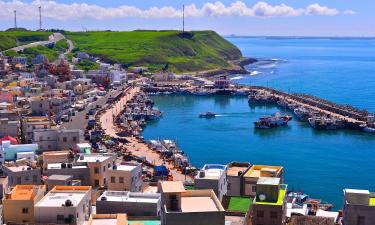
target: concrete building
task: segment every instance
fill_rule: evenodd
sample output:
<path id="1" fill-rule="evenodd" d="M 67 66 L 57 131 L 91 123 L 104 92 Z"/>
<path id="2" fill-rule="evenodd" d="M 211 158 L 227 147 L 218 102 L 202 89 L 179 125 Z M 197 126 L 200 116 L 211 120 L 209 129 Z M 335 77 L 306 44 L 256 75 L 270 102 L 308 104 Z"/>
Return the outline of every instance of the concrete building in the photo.
<path id="1" fill-rule="evenodd" d="M 55 175 L 68 175 L 72 176 L 73 180 L 78 180 L 80 181 L 82 185 L 87 186 L 91 185 L 90 173 L 90 169 L 88 168 L 87 164 L 83 163 L 78 164 L 74 163 L 75 164 L 69 163 L 51 163 L 47 165 L 47 169 L 44 173 L 48 176 Z"/>
<path id="2" fill-rule="evenodd" d="M 33 139 L 34 141 L 33 135 L 33 131 L 37 129 L 50 129 L 51 127 L 51 122 L 49 118 L 50 117 L 25 117 L 22 119 L 21 126 L 22 137 L 25 143 L 31 143 Z"/>
<path id="3" fill-rule="evenodd" d="M 84 222 L 89 220 L 91 213 L 91 186 L 56 186 L 49 192 L 37 203 L 35 205 L 34 215 L 36 223 L 45 224 L 61 224 L 80 225 L 84 224 Z"/>
<path id="4" fill-rule="evenodd" d="M 6 195 L 7 194 L 8 194 L 10 190 L 9 186 L 8 177 L 4 176 L 3 176 L 1 177 L 0 178 L 0 200 L 2 200 Z"/>
<path id="5" fill-rule="evenodd" d="M 20 128 L 20 122 L 17 120 L 13 121 L 8 119 L 9 118 L 0 118 L 0 138 L 7 136 L 9 136 L 17 138 L 19 134 Z"/>
<path id="6" fill-rule="evenodd" d="M 51 151 L 49 152 L 43 152 L 42 156 L 43 162 L 43 171 L 47 169 L 48 164 L 57 163 L 68 163 L 70 162 L 70 158 L 72 155 L 70 151 Z"/>
<path id="7" fill-rule="evenodd" d="M 34 223 L 34 206 L 44 195 L 46 191 L 45 186 L 41 185 L 16 185 L 10 193 L 6 195 L 6 197 L 3 201 L 3 209 L 4 223 L 9 223 L 9 222 L 26 224 L 24 223 Z"/>
<path id="8" fill-rule="evenodd" d="M 126 192 L 128 191 L 105 191 L 98 199 L 96 202 L 96 214 L 106 214 L 125 213 L 130 216 L 160 216 L 160 205 L 161 203 L 160 194 L 156 193 Z"/>
<path id="9" fill-rule="evenodd" d="M 253 225 L 284 225 L 286 221 L 286 202 L 285 198 L 287 190 L 287 186 L 280 183 L 281 179 L 272 177 L 262 177 L 258 179 L 256 188 L 257 190 L 256 196 L 253 201 L 251 205 L 250 211 L 251 219 Z"/>
<path id="10" fill-rule="evenodd" d="M 344 189 L 344 197 L 343 220 L 343 225 L 373 225 L 375 222 L 375 193 L 371 193 L 367 190 L 349 189 Z"/>
<path id="11" fill-rule="evenodd" d="M 227 166 L 225 165 L 213 164 L 206 164 L 198 173 L 196 177 L 195 178 L 195 188 L 198 189 L 213 189 L 213 190 L 220 201 L 221 201 L 223 197 L 227 192 Z"/>
<path id="12" fill-rule="evenodd" d="M 45 55 L 39 54 L 37 55 L 33 58 L 32 59 L 32 64 L 36 65 L 37 64 L 42 64 L 49 61 L 48 60 L 48 59 Z"/>
<path id="13" fill-rule="evenodd" d="M 48 116 L 58 115 L 66 109 L 69 108 L 68 99 L 69 98 L 53 97 L 48 97 L 50 98 L 43 97 L 37 96 L 39 97 L 32 97 L 30 100 L 30 106 L 32 113 L 33 116 Z"/>
<path id="14" fill-rule="evenodd" d="M 69 175 L 49 175 L 46 181 L 47 186 L 47 190 L 51 190 L 56 186 L 81 186 L 81 181 L 77 180 L 73 180 L 73 176 Z"/>
<path id="15" fill-rule="evenodd" d="M 243 176 L 243 195 L 254 197 L 256 194 L 256 185 L 259 178 L 264 177 L 270 177 L 281 178 L 281 184 L 283 181 L 283 167 L 279 166 L 258 165 L 253 165 Z"/>
<path id="16" fill-rule="evenodd" d="M 124 165 L 113 165 L 112 168 L 109 168 L 107 173 L 108 181 L 107 186 L 108 190 L 123 191 L 139 192 L 142 188 L 142 168 L 141 164 L 132 163 L 128 163 Z"/>
<path id="17" fill-rule="evenodd" d="M 11 165 L 13 166 L 7 165 L 2 165 L 2 169 L 4 173 L 8 178 L 9 184 L 9 186 L 24 185 L 37 185 L 41 184 L 41 172 L 40 168 L 35 168 L 25 165 Z"/>
<path id="18" fill-rule="evenodd" d="M 86 225 L 128 225 L 128 219 L 126 214 L 92 214 L 90 217 L 90 218 Z"/>
<path id="19" fill-rule="evenodd" d="M 242 196 L 244 191 L 243 188 L 243 175 L 244 177 L 246 171 L 250 168 L 251 164 L 246 162 L 232 162 L 227 165 L 227 182 L 228 180 L 227 189 L 227 196 Z"/>
<path id="20" fill-rule="evenodd" d="M 107 184 L 107 173 L 110 168 L 115 164 L 116 156 L 115 154 L 95 154 L 87 155 L 81 154 L 80 158 L 77 161 L 77 163 L 87 163 L 87 165 L 90 171 L 90 175 L 91 185 L 94 186 L 106 186 Z"/>
<path id="21" fill-rule="evenodd" d="M 35 153 L 38 149 L 38 145 L 36 144 L 21 144 L 13 145 L 8 141 L 2 141 L 1 145 L 0 146 L 0 161 L 3 165 L 5 160 L 6 161 L 15 161 L 20 158 L 25 157 L 25 153 L 27 153 L 27 157 L 31 156 L 29 155 L 35 155 Z M 32 159 L 30 158 L 30 162 L 33 158 Z"/>
<path id="22" fill-rule="evenodd" d="M 46 151 L 65 150 L 73 149 L 77 143 L 81 143 L 84 140 L 83 133 L 80 129 L 51 129 L 38 129 L 33 131 L 33 142 L 38 144 L 40 152 Z"/>
<path id="23" fill-rule="evenodd" d="M 225 225 L 225 211 L 215 194 L 212 190 L 196 190 L 186 191 L 182 183 L 183 182 L 166 181 L 159 183 L 159 189 L 162 196 L 161 225 L 168 225 Z"/>

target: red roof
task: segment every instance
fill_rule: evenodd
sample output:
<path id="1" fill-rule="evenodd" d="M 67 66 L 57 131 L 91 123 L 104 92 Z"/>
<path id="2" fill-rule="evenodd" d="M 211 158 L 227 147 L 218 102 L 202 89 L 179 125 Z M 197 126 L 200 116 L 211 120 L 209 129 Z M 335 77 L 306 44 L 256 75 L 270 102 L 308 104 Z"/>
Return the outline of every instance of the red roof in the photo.
<path id="1" fill-rule="evenodd" d="M 0 139 L 0 142 L 5 141 L 10 141 L 12 145 L 13 144 L 18 144 L 18 140 L 16 138 L 9 136 L 4 136 L 4 137 Z"/>

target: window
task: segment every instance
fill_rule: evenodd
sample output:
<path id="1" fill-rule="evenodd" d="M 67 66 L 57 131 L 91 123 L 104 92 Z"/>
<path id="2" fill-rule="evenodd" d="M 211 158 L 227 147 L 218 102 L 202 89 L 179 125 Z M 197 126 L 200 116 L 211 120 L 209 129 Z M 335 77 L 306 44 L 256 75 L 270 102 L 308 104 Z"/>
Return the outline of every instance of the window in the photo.
<path id="1" fill-rule="evenodd" d="M 228 183 L 227 186 L 227 190 L 230 190 L 231 188 L 231 183 Z"/>
<path id="2" fill-rule="evenodd" d="M 275 211 L 271 211 L 270 214 L 270 218 L 276 219 L 278 217 L 278 213 Z"/>
<path id="3" fill-rule="evenodd" d="M 124 183 L 124 178 L 123 177 L 119 177 L 119 183 Z"/>
<path id="4" fill-rule="evenodd" d="M 24 178 L 25 181 L 29 181 L 29 176 L 25 176 L 25 180 Z"/>
<path id="5" fill-rule="evenodd" d="M 33 175 L 33 183 L 37 183 L 37 175 Z"/>
<path id="6" fill-rule="evenodd" d="M 39 138 L 39 141 L 43 141 L 43 137 L 41 135 Z"/>
<path id="7" fill-rule="evenodd" d="M 21 177 L 17 177 L 17 183 L 15 184 L 21 184 Z"/>
<path id="8" fill-rule="evenodd" d="M 113 176 L 111 176 L 111 183 L 115 183 L 115 177 Z"/>
<path id="9" fill-rule="evenodd" d="M 112 167 L 111 166 L 110 162 L 108 165 L 108 168 Z"/>
<path id="10" fill-rule="evenodd" d="M 107 171 L 106 170 L 106 167 L 104 165 L 103 167 L 103 172 Z"/>
<path id="11" fill-rule="evenodd" d="M 74 143 L 75 142 L 77 141 L 77 137 L 74 136 L 72 139 Z"/>
<path id="12" fill-rule="evenodd" d="M 99 180 L 95 179 L 94 184 L 95 182 L 95 186 L 99 186 Z"/>
<path id="13" fill-rule="evenodd" d="M 67 142 L 67 138 L 65 137 L 63 137 L 63 142 Z"/>
<path id="14" fill-rule="evenodd" d="M 258 210 L 257 213 L 257 217 L 259 218 L 263 218 L 264 216 L 264 211 Z"/>
<path id="15" fill-rule="evenodd" d="M 252 186 L 252 192 L 256 192 L 256 186 L 254 186 L 256 185 Z"/>
<path id="16" fill-rule="evenodd" d="M 365 218 L 364 216 L 358 216 L 357 219 L 357 225 L 364 225 L 366 224 L 365 221 L 366 223 Z"/>
<path id="17" fill-rule="evenodd" d="M 65 220 L 64 219 L 64 215 L 57 215 L 57 221 Z"/>
<path id="18" fill-rule="evenodd" d="M 94 173 L 97 174 L 99 174 L 99 168 L 97 167 L 94 168 Z"/>
<path id="19" fill-rule="evenodd" d="M 47 125 L 44 125 L 44 129 L 47 129 Z"/>
<path id="20" fill-rule="evenodd" d="M 22 208 L 22 213 L 24 214 L 28 214 L 28 208 Z"/>

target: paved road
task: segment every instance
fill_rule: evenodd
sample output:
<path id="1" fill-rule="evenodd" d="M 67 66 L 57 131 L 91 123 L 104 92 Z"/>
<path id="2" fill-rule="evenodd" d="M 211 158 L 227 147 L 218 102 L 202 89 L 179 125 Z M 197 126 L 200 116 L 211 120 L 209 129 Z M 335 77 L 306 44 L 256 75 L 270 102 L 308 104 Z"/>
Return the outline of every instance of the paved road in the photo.
<path id="1" fill-rule="evenodd" d="M 44 46 L 50 44 L 55 43 L 63 39 L 65 39 L 65 36 L 60 33 L 53 33 L 49 38 L 49 40 L 47 41 L 34 42 L 32 43 L 20 46 L 9 49 L 9 50 L 13 50 L 17 52 L 19 51 L 23 51 L 24 49 L 29 48 L 35 47 L 43 45 Z M 6 49 L 5 51 L 7 51 Z"/>
<path id="2" fill-rule="evenodd" d="M 75 116 L 71 117 L 71 121 L 63 123 L 61 126 L 67 129 L 81 129 L 83 132 L 87 126 L 88 120 L 87 118 L 86 120 L 86 115 L 89 110 L 96 107 L 96 105 L 99 105 L 104 108 L 109 97 L 117 96 L 122 90 L 122 87 L 118 87 L 118 90 L 111 90 L 104 96 L 99 97 L 98 100 L 88 104 L 84 110 L 77 112 L 76 112 Z"/>

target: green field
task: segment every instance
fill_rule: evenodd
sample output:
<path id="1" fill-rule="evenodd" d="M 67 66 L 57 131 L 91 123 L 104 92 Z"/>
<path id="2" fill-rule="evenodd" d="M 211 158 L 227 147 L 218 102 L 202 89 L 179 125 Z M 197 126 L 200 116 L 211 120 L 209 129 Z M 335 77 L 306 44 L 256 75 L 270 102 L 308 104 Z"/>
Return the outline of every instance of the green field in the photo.
<path id="1" fill-rule="evenodd" d="M 121 63 L 128 67 L 139 66 L 147 66 L 153 71 L 168 67 L 171 71 L 180 72 L 218 69 L 230 66 L 227 60 L 236 60 L 242 57 L 240 50 L 213 31 L 200 31 L 185 33 L 183 34 L 178 31 L 134 31 L 130 32 L 67 32 L 66 36 L 74 42 L 76 48 L 76 52 L 81 51 L 86 52 L 102 59 L 103 61 L 111 63 Z"/>
<path id="2" fill-rule="evenodd" d="M 226 209 L 230 211 L 234 211 L 247 212 L 249 210 L 250 204 L 250 198 L 248 197 L 231 197 L 229 202 L 228 209 Z"/>
<path id="3" fill-rule="evenodd" d="M 52 33 L 48 32 L 43 32 L 23 31 L 10 31 L 6 32 L 0 32 L 0 51 L 2 51 L 21 45 L 33 42 L 39 41 L 43 41 L 48 40 L 48 36 Z"/>

